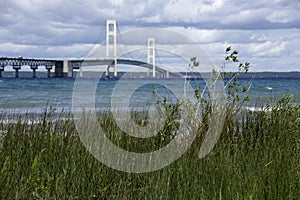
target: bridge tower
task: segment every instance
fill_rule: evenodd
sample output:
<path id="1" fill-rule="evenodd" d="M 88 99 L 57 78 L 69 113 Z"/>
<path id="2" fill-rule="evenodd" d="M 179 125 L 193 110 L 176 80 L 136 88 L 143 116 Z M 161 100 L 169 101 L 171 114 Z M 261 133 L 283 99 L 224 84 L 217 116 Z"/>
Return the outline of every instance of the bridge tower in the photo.
<path id="1" fill-rule="evenodd" d="M 114 77 L 117 77 L 117 46 L 116 27 L 116 20 L 106 20 L 106 58 L 109 59 L 113 59 L 114 61 L 113 65 L 114 69 Z M 108 78 L 109 74 L 109 67 L 111 67 L 111 65 L 108 65 L 106 69 L 106 75 Z M 113 52 L 111 52 L 111 48 L 113 48 Z M 110 55 L 113 54 L 113 57 Z"/>
<path id="2" fill-rule="evenodd" d="M 155 38 L 148 38 L 148 58 L 147 62 L 152 64 L 153 68 L 152 71 L 152 75 L 154 79 L 155 75 Z"/>

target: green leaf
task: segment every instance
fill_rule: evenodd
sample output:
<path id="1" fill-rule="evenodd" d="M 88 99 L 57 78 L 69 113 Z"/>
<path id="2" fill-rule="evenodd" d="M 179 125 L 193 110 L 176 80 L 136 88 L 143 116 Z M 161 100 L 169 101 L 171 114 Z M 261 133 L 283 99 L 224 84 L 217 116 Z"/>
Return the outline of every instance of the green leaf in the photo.
<path id="1" fill-rule="evenodd" d="M 234 50 L 232 54 L 237 55 L 238 53 L 239 52 L 235 50 L 235 52 Z"/>
<path id="2" fill-rule="evenodd" d="M 229 46 L 226 48 L 226 52 L 229 52 L 231 50 L 231 46 Z"/>
<path id="3" fill-rule="evenodd" d="M 233 60 L 232 58 L 233 62 L 239 62 L 238 58 L 235 56 L 233 56 Z"/>

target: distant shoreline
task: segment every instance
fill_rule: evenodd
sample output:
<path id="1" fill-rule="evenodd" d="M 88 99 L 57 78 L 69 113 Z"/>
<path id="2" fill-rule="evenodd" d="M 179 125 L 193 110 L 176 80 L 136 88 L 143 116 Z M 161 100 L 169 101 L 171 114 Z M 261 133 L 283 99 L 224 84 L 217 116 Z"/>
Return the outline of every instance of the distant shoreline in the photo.
<path id="1" fill-rule="evenodd" d="M 260 78 L 258 79 L 265 78 L 300 78 L 300 71 L 279 72 L 263 71 L 261 72 L 249 72 L 246 74 L 243 73 L 239 74 L 239 78 L 243 79 L 254 78 Z M 121 78 L 122 77 L 127 74 L 129 74 L 128 78 L 125 76 L 126 79 L 154 79 L 146 76 L 146 72 L 135 72 L 137 73 L 128 72 L 120 71 L 122 72 L 118 72 L 118 78 L 109 78 L 113 80 Z M 210 76 L 210 73 L 206 72 L 202 72 L 200 76 L 199 73 L 195 72 L 177 72 L 172 74 L 170 73 L 170 78 L 162 78 L 165 79 L 176 79 L 180 78 L 179 74 L 184 77 L 185 76 L 192 78 L 195 78 L 195 75 L 199 77 L 207 77 L 204 75 Z M 20 76 L 16 79 L 28 78 L 32 78 L 32 72 L 30 71 L 20 71 Z M 14 80 L 15 76 L 14 71 L 4 71 L 1 78 L 0 79 L 7 78 L 13 78 Z M 99 78 L 95 76 L 95 72 L 89 71 L 85 71 L 84 74 L 83 78 Z M 36 78 L 34 79 L 40 79 L 47 78 L 47 72 L 38 72 L 37 70 Z M 76 78 L 76 74 L 77 72 L 74 72 L 74 77 L 65 77 L 61 79 L 72 79 Z M 52 76 L 51 78 L 62 78 Z M 225 72 L 229 75 L 230 75 L 230 72 Z M 105 78 L 104 76 L 100 78 Z M 231 72 L 234 73 L 238 73 L 236 72 Z"/>

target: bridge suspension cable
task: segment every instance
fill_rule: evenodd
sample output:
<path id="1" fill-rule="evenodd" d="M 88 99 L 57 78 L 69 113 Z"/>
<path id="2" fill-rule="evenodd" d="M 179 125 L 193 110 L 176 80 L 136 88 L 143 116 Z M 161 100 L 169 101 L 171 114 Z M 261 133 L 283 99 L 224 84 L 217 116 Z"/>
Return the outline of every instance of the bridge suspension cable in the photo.
<path id="1" fill-rule="evenodd" d="M 137 57 L 137 60 L 141 60 L 146 61 L 147 59 L 147 52 L 148 48 L 146 47 L 147 48 L 143 48 L 141 51 L 140 49 L 140 53 Z"/>
<path id="2" fill-rule="evenodd" d="M 102 27 L 101 31 L 98 35 L 96 39 L 92 45 L 78 57 L 76 58 L 83 58 L 87 56 L 96 45 L 102 42 L 103 42 L 105 41 L 101 41 L 101 38 L 104 33 L 105 29 L 105 23 L 100 27 Z"/>
<path id="3" fill-rule="evenodd" d="M 124 40 L 120 31 L 119 25 L 117 23 L 117 33 L 120 37 L 120 39 L 122 43 L 123 45 L 124 43 L 125 53 L 122 54 L 126 55 L 129 55 L 129 58 L 134 59 L 134 58 L 131 54 L 131 53 L 127 48 Z M 121 48 L 120 49 L 121 51 Z"/>

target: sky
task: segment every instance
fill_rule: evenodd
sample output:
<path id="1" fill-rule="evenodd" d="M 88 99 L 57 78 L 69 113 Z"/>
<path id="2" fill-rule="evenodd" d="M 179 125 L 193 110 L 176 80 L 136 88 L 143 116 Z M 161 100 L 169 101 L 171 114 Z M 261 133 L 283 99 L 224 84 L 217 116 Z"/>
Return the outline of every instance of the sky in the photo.
<path id="1" fill-rule="evenodd" d="M 200 45 L 218 67 L 223 64 L 225 47 L 230 46 L 239 51 L 240 61 L 250 62 L 252 71 L 300 71 L 300 0 L 294 0 L 170 0 L 146 0 L 142 1 L 136 0 L 41 0 L 0 0 L 0 57 L 15 57 L 19 56 L 31 58 L 74 58 L 81 57 L 98 42 L 104 40 L 103 31 L 106 19 L 117 19 L 119 32 L 148 27 L 158 27 L 165 28 L 179 32 L 192 39 L 195 43 Z"/>

